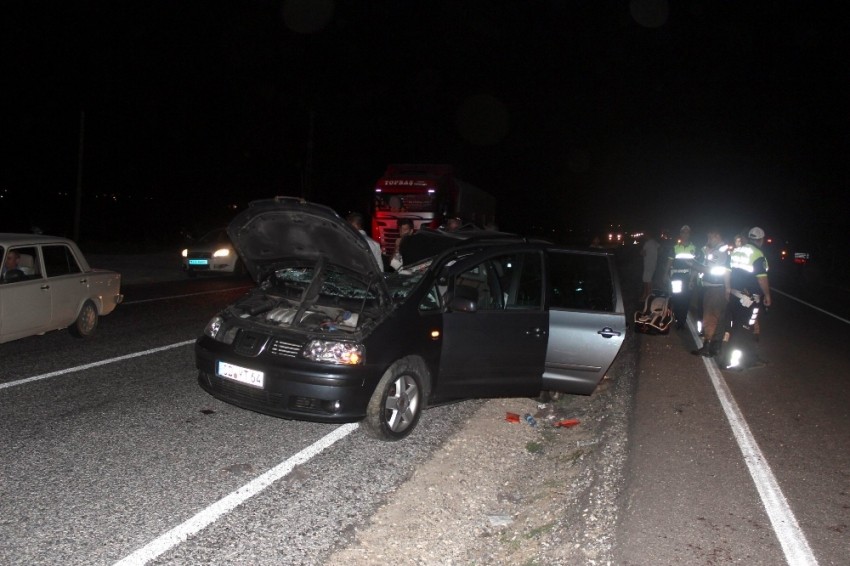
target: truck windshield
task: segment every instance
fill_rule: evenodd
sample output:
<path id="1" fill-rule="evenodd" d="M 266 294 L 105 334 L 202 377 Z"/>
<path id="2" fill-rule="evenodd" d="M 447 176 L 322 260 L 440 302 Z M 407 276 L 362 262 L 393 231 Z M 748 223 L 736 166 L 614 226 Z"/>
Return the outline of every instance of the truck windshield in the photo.
<path id="1" fill-rule="evenodd" d="M 435 194 L 424 192 L 422 193 L 375 193 L 375 211 L 408 212 L 434 212 L 435 203 Z"/>

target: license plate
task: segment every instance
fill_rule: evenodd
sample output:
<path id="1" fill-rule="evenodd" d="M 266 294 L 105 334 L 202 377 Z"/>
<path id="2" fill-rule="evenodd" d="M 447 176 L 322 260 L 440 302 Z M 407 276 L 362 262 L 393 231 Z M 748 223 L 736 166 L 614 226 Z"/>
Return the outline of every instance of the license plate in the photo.
<path id="1" fill-rule="evenodd" d="M 218 361 L 217 374 L 221 377 L 239 382 L 251 386 L 259 388 L 263 388 L 264 380 L 264 373 L 260 371 L 250 369 L 220 361 Z"/>
<path id="2" fill-rule="evenodd" d="M 205 259 L 189 259 L 188 262 L 189 265 L 201 265 L 205 266 L 209 264 L 209 260 Z"/>

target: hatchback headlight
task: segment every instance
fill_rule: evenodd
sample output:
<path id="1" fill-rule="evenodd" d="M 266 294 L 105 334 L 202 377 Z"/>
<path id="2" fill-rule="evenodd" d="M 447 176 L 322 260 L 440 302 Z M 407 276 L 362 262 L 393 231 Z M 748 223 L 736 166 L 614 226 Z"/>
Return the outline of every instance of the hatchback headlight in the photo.
<path id="1" fill-rule="evenodd" d="M 230 255 L 230 250 L 226 248 L 222 248 L 215 251 L 213 255 L 215 257 L 226 257 Z"/>
<path id="2" fill-rule="evenodd" d="M 313 361 L 345 365 L 359 365 L 364 363 L 365 349 L 362 344 L 351 342 L 330 341 L 324 340 L 313 340 L 307 344 L 302 353 L 303 357 Z"/>

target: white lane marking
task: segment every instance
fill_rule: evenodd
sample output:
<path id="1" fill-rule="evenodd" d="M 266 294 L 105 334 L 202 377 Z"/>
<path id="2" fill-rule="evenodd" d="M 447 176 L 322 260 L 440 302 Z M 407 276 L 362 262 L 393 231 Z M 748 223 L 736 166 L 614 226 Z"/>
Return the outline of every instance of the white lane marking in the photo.
<path id="1" fill-rule="evenodd" d="M 339 427 L 332 432 L 233 492 L 204 509 L 185 522 L 170 530 L 116 563 L 115 566 L 144 565 L 199 532 L 255 495 L 261 492 L 291 472 L 295 466 L 305 463 L 358 428 L 358 423 L 349 423 Z"/>
<path id="2" fill-rule="evenodd" d="M 0 383 L 0 390 L 17 386 L 32 382 L 73 373 L 134 358 L 184 346 L 195 343 L 194 339 L 164 346 L 140 352 L 129 354 L 122 356 L 103 360 L 52 372 L 18 380 L 4 383 Z"/>
<path id="3" fill-rule="evenodd" d="M 816 566 L 818 563 L 765 457 L 761 451 L 715 360 L 707 357 L 702 357 L 703 361 L 737 442 L 784 553 L 788 566 Z M 692 319 L 689 316 L 688 325 L 696 344 L 701 345 L 701 341 Z"/>
<path id="4" fill-rule="evenodd" d="M 220 293 L 251 288 L 249 285 L 240 287 L 221 289 L 199 292 L 180 295 L 167 296 L 163 297 L 147 299 L 143 299 L 132 301 L 125 301 L 120 304 L 123 305 L 132 305 L 153 302 L 176 299 L 211 294 Z"/>
<path id="5" fill-rule="evenodd" d="M 838 320 L 847 324 L 850 324 L 850 320 L 846 319 L 800 299 L 789 294 L 772 287 L 770 290 L 800 303 L 822 313 L 837 319 Z"/>

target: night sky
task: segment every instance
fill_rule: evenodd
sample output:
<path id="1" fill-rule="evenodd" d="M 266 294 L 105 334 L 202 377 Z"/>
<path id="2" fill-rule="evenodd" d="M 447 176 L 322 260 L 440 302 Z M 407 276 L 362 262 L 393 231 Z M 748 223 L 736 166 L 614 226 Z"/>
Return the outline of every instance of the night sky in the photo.
<path id="1" fill-rule="evenodd" d="M 526 0 L 434 0 L 142 1 L 68 2 L 20 0 L 4 4 L 0 29 L 4 84 L 4 149 L 0 183 L 2 214 L 19 231 L 39 224 L 46 232 L 72 234 L 80 146 L 83 150 L 80 238 L 84 240 L 123 239 L 170 242 L 181 228 L 195 231 L 224 223 L 251 199 L 280 195 L 304 196 L 339 210 L 368 209 L 373 184 L 388 163 L 447 163 L 455 166 L 458 176 L 497 195 L 500 227 L 522 233 L 549 233 L 559 238 L 569 230 L 599 230 L 612 222 L 630 229 L 722 226 L 728 232 L 758 224 L 773 236 L 794 241 L 847 239 L 846 200 L 850 120 L 846 21 L 821 2 Z"/>

